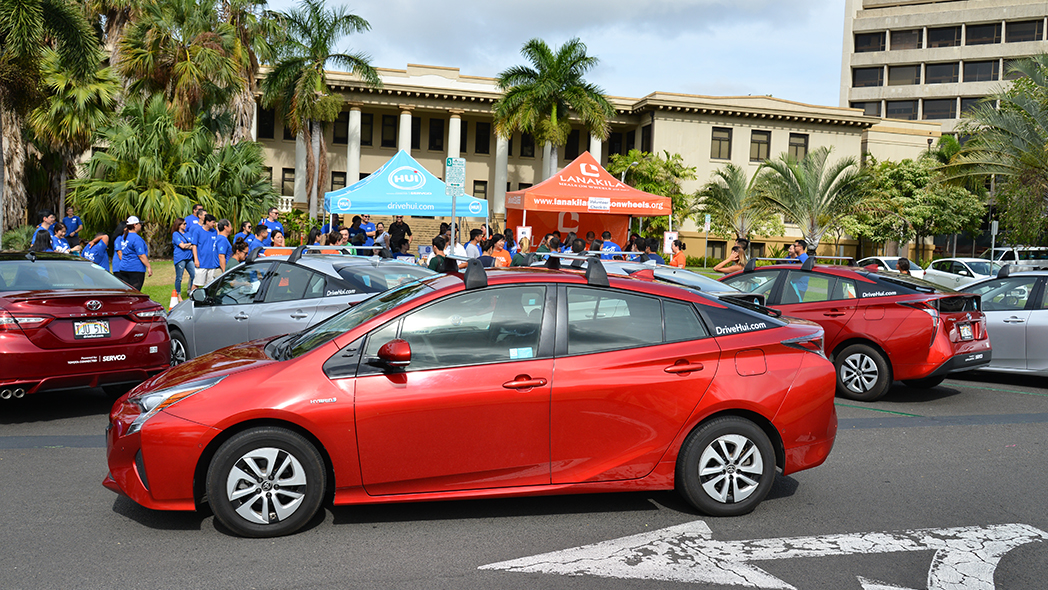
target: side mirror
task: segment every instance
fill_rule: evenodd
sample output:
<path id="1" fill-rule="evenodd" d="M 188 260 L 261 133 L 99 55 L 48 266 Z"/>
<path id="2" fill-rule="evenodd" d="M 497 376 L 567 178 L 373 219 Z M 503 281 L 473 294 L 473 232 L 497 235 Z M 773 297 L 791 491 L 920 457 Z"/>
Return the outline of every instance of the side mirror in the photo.
<path id="1" fill-rule="evenodd" d="M 207 298 L 206 291 L 202 288 L 198 288 L 193 290 L 190 297 L 193 302 L 202 304 L 206 302 Z"/>
<path id="2" fill-rule="evenodd" d="M 390 367 L 399 368 L 407 367 L 410 363 L 411 359 L 411 350 L 410 345 L 407 341 L 400 339 L 394 339 L 382 345 L 378 352 L 378 357 L 382 363 Z"/>

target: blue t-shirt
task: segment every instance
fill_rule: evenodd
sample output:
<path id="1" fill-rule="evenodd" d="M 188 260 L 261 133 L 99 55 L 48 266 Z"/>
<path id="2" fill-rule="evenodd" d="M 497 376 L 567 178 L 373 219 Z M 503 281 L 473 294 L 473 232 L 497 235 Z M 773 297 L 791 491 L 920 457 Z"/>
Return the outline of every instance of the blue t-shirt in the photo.
<path id="1" fill-rule="evenodd" d="M 122 254 L 121 271 L 126 272 L 146 272 L 146 266 L 138 256 L 148 256 L 148 247 L 144 240 L 135 232 L 128 232 L 127 239 L 123 241 L 120 247 Z"/>
<path id="2" fill-rule="evenodd" d="M 649 260 L 654 260 L 657 264 L 666 265 L 665 261 L 660 255 L 655 253 L 650 253 L 652 254 L 648 254 Z"/>
<path id="3" fill-rule="evenodd" d="M 193 226 L 200 226 L 200 221 L 198 217 L 191 214 L 184 218 L 187 224 L 187 233 L 191 233 Z"/>
<path id="4" fill-rule="evenodd" d="M 36 233 L 43 229 L 42 224 L 36 227 L 34 231 L 30 243 L 31 247 L 35 242 L 36 237 Z M 46 229 L 50 234 L 53 239 L 54 236 L 54 224 L 52 224 Z M 50 249 L 46 251 L 51 251 Z"/>
<path id="5" fill-rule="evenodd" d="M 219 268 L 219 261 L 216 247 L 218 236 L 217 230 L 213 229 L 209 231 L 204 229 L 201 225 L 194 229 L 193 241 L 197 248 L 197 258 L 199 262 L 199 268 L 206 269 L 210 269 Z"/>
<path id="6" fill-rule="evenodd" d="M 121 251 L 124 239 L 122 235 L 118 235 L 114 240 L 114 245 L 112 263 L 112 272 L 118 272 L 122 270 L 122 262 L 121 258 L 117 253 Z"/>
<path id="7" fill-rule="evenodd" d="M 807 254 L 802 252 L 799 256 L 798 255 L 797 261 L 801 263 L 804 263 L 809 257 Z"/>
<path id="8" fill-rule="evenodd" d="M 615 243 L 609 240 L 605 240 L 601 249 L 602 253 L 601 258 L 604 259 L 612 259 L 616 254 L 622 252 L 621 248 Z"/>
<path id="9" fill-rule="evenodd" d="M 263 242 L 255 238 L 249 245 L 248 255 L 250 256 L 252 252 L 256 250 L 260 250 L 259 255 L 264 254 L 265 250 Z"/>
<path id="10" fill-rule="evenodd" d="M 174 246 L 173 255 L 173 262 L 176 263 L 187 260 L 192 260 L 193 257 L 191 248 L 182 249 L 178 244 L 191 244 L 193 243 L 188 235 L 183 232 L 176 232 L 172 234 L 172 242 Z"/>
<path id="11" fill-rule="evenodd" d="M 321 228 L 321 232 L 326 235 L 332 231 L 331 225 L 329 223 L 325 223 Z M 334 225 L 334 231 L 339 231 L 340 227 L 336 222 Z"/>
<path id="12" fill-rule="evenodd" d="M 81 252 L 82 257 L 95 263 L 108 271 L 109 269 L 109 261 L 106 243 L 100 240 L 92 247 L 87 247 Z"/>
<path id="13" fill-rule="evenodd" d="M 283 235 L 284 231 L 282 223 L 278 221 L 271 221 L 265 218 L 260 220 L 260 224 L 264 225 L 269 228 L 270 232 L 263 241 L 263 246 L 271 246 L 272 244 L 271 237 L 274 230 L 279 230 Z"/>
<path id="14" fill-rule="evenodd" d="M 75 215 L 71 217 L 64 217 L 61 222 L 66 226 L 67 232 L 67 236 L 73 236 L 74 232 L 83 227 L 82 219 L 78 216 Z M 79 237 L 78 235 L 75 237 Z"/>
<path id="15" fill-rule="evenodd" d="M 235 242 L 239 238 L 248 243 L 252 237 L 253 239 L 253 235 L 250 231 L 248 232 L 242 232 L 238 233 L 233 236 L 232 241 Z"/>
<path id="16" fill-rule="evenodd" d="M 365 222 L 361 224 L 361 228 L 367 233 L 369 232 L 373 234 L 376 232 L 376 227 L 374 223 L 369 222 Z M 373 244 L 373 238 L 372 241 Z"/>
<path id="17" fill-rule="evenodd" d="M 52 245 L 51 247 L 53 251 L 63 253 L 68 253 L 69 249 L 68 241 L 64 238 L 53 236 L 52 239 Z"/>
<path id="18" fill-rule="evenodd" d="M 231 244 L 226 236 L 219 235 L 216 240 L 216 255 L 220 255 L 224 256 L 224 260 L 227 268 L 229 268 L 230 262 L 232 258 L 233 249 Z"/>

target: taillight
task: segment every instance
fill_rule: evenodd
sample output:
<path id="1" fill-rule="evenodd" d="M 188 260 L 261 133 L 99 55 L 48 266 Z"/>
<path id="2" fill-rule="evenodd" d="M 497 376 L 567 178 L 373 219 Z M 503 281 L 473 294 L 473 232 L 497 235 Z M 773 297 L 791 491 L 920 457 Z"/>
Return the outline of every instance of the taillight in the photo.
<path id="1" fill-rule="evenodd" d="M 814 353 L 826 358 L 824 347 L 825 347 L 824 332 L 820 331 L 813 335 L 809 335 L 788 339 L 780 342 L 785 346 L 808 352 Z"/>
<path id="2" fill-rule="evenodd" d="M 41 314 L 11 314 L 0 310 L 0 332 L 6 331 L 15 332 L 22 330 L 37 329 L 44 327 L 54 319 L 52 316 Z"/>
<path id="3" fill-rule="evenodd" d="M 132 314 L 133 319 L 140 322 L 147 322 L 160 321 L 166 319 L 166 312 L 161 308 L 156 308 L 156 309 L 134 312 Z"/>

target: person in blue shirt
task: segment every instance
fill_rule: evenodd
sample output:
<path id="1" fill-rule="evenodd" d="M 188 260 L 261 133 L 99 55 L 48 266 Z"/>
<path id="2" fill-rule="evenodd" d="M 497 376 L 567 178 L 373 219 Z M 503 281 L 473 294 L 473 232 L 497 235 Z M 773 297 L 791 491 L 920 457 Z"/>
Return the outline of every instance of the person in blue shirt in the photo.
<path id="1" fill-rule="evenodd" d="M 86 244 L 81 253 L 82 257 L 93 262 L 109 272 L 110 266 L 108 252 L 108 246 L 109 238 L 107 234 L 103 233 L 97 233 L 91 241 Z"/>
<path id="2" fill-rule="evenodd" d="M 67 234 L 66 229 L 63 223 L 59 222 L 54 225 L 55 233 L 51 240 L 52 244 L 52 251 L 59 253 L 66 253 L 77 252 L 81 249 L 79 245 L 71 247 L 66 238 Z"/>
<path id="3" fill-rule="evenodd" d="M 30 242 L 30 246 L 35 245 L 37 236 L 40 230 L 47 230 L 51 239 L 54 235 L 54 226 L 56 218 L 53 212 L 48 209 L 43 209 L 38 212 L 38 216 L 39 224 L 34 232 Z M 39 251 L 50 251 L 50 244 L 47 245 L 48 250 L 36 250 Z"/>
<path id="4" fill-rule="evenodd" d="M 341 224 L 340 216 L 336 215 L 333 215 L 334 223 L 327 222 L 321 227 L 321 231 L 322 235 L 326 235 L 332 232 L 338 232 L 341 228 L 340 222 Z"/>
<path id="5" fill-rule="evenodd" d="M 151 266 L 148 260 L 148 246 L 139 234 L 142 227 L 141 221 L 135 216 L 131 216 L 127 220 L 120 249 L 116 254 L 121 261 L 119 274 L 116 275 L 137 290 L 141 291 L 146 276 L 152 276 Z"/>
<path id="6" fill-rule="evenodd" d="M 53 252 L 52 241 L 49 232 L 45 229 L 37 229 L 33 235 L 33 239 L 28 249 L 31 252 Z"/>
<path id="7" fill-rule="evenodd" d="M 281 222 L 278 221 L 279 213 L 277 208 L 273 207 L 268 210 L 267 218 L 263 218 L 260 222 L 260 224 L 265 225 L 271 232 L 277 230 L 284 234 L 284 228 Z M 267 236 L 263 242 L 263 246 L 272 246 L 271 237 Z"/>
<path id="8" fill-rule="evenodd" d="M 375 224 L 370 221 L 370 214 L 361 214 L 362 220 L 361 227 L 367 236 L 367 239 L 365 245 L 374 245 L 374 239 L 376 236 L 377 229 Z"/>
<path id="9" fill-rule="evenodd" d="M 252 234 L 253 227 L 250 221 L 245 221 L 241 223 L 240 230 L 233 238 L 234 242 L 237 238 L 247 241 L 252 237 L 253 233 Z"/>
<path id="10" fill-rule="evenodd" d="M 808 258 L 806 241 L 802 239 L 798 239 L 789 248 L 789 257 L 795 261 L 803 264 Z"/>
<path id="11" fill-rule="evenodd" d="M 196 271 L 192 284 L 194 289 L 208 284 L 220 274 L 216 246 L 218 235 L 215 229 L 216 219 L 212 214 L 205 214 L 202 224 L 193 228 L 191 235 L 193 246 L 193 254 Z"/>
<path id="12" fill-rule="evenodd" d="M 307 236 L 306 245 L 320 245 L 320 238 L 323 234 L 321 230 L 315 227 L 311 228 Z"/>
<path id="13" fill-rule="evenodd" d="M 83 227 L 83 223 L 80 217 L 75 215 L 74 208 L 70 206 L 65 209 L 66 216 L 61 220 L 65 226 L 67 231 L 66 239 L 72 249 L 80 243 L 80 232 Z"/>
<path id="14" fill-rule="evenodd" d="M 610 260 L 616 257 L 616 253 L 621 253 L 622 251 L 621 247 L 610 239 L 613 237 L 609 231 L 604 231 L 602 234 L 602 239 L 603 243 L 601 249 L 602 253 L 601 258 Z"/>
<path id="15" fill-rule="evenodd" d="M 204 207 L 199 204 L 194 204 L 192 208 L 192 213 L 184 218 L 187 224 L 186 232 L 191 233 L 192 228 L 197 225 L 199 225 L 204 214 Z"/>
<path id="16" fill-rule="evenodd" d="M 171 228 L 173 249 L 173 259 L 175 275 L 175 290 L 181 297 L 182 289 L 182 277 L 184 272 L 188 272 L 189 284 L 191 286 L 196 273 L 193 261 L 193 242 L 187 232 L 187 223 L 185 219 L 177 219 Z"/>
<path id="17" fill-rule="evenodd" d="M 228 265 L 232 261 L 233 249 L 230 239 L 232 232 L 232 225 L 230 221 L 226 219 L 218 220 L 217 227 L 218 237 L 216 241 L 216 254 L 218 258 L 220 272 L 225 272 Z"/>
<path id="18" fill-rule="evenodd" d="M 268 239 L 269 229 L 266 225 L 260 224 L 255 227 L 254 235 L 248 244 L 249 248 L 248 252 L 249 256 L 256 250 L 260 250 L 259 255 L 265 254 L 264 242 Z"/>
<path id="19" fill-rule="evenodd" d="M 644 254 L 647 256 L 648 260 L 654 260 L 656 264 L 665 265 L 665 260 L 656 252 L 661 244 L 661 240 L 657 238 L 650 238 L 644 241 Z"/>
<path id="20" fill-rule="evenodd" d="M 348 229 L 348 234 L 349 244 L 362 246 L 373 245 L 373 240 L 371 244 L 367 244 L 367 235 L 362 226 L 362 219 L 359 215 L 353 217 L 351 225 Z"/>

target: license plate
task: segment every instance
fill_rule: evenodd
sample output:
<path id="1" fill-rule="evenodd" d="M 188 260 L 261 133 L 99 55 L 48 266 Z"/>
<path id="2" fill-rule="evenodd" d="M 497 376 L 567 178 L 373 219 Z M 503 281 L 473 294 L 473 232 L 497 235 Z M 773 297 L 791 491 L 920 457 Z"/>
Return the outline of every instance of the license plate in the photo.
<path id="1" fill-rule="evenodd" d="M 79 321 L 74 322 L 74 335 L 75 339 L 85 339 L 106 338 L 110 336 L 110 328 L 108 320 L 102 319 L 101 320 Z"/>
<path id="2" fill-rule="evenodd" d="M 973 340 L 973 332 L 971 324 L 962 324 L 959 326 L 960 330 L 960 335 L 962 340 Z"/>

